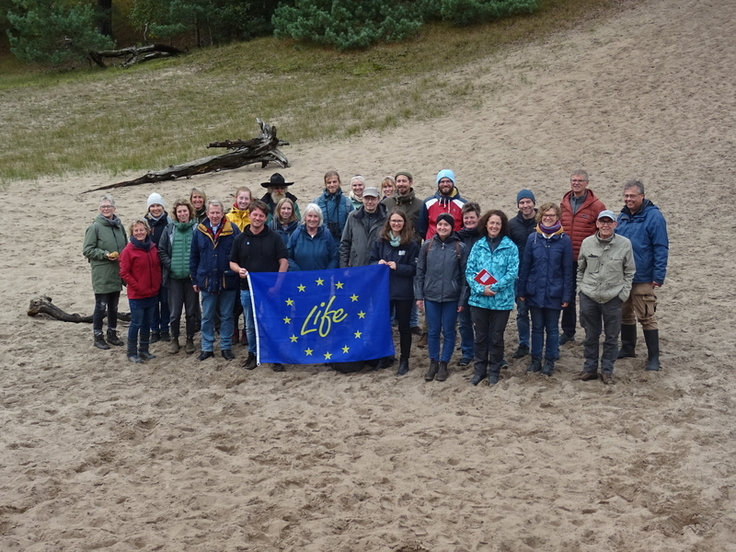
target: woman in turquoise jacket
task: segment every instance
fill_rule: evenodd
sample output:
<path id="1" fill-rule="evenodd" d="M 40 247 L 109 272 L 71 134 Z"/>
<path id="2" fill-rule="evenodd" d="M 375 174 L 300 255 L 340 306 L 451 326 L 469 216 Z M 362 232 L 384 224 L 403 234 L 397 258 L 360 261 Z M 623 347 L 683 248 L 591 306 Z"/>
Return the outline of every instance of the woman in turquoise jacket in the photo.
<path id="1" fill-rule="evenodd" d="M 484 214 L 477 226 L 481 236 L 472 249 L 466 265 L 466 278 L 470 291 L 469 303 L 472 323 L 475 330 L 474 353 L 475 372 L 470 384 L 476 385 L 488 375 L 489 386 L 498 382 L 504 351 L 504 332 L 512 309 L 515 303 L 514 293 L 519 264 L 518 248 L 508 236 L 508 218 L 501 210 L 491 210 Z"/>

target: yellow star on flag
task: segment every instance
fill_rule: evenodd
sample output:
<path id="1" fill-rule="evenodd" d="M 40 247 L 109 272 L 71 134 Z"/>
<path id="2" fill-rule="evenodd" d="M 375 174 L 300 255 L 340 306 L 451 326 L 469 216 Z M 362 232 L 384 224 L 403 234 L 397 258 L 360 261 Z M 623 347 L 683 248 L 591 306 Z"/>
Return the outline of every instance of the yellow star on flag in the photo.
<path id="1" fill-rule="evenodd" d="M 349 347 L 347 345 L 342 348 L 343 353 L 346 354 L 349 352 Z"/>
<path id="2" fill-rule="evenodd" d="M 290 298 L 289 298 L 285 300 L 285 302 L 288 306 L 292 306 L 294 305 L 294 301 Z"/>
<path id="3" fill-rule="evenodd" d="M 304 285 L 299 285 L 298 288 L 299 292 L 305 292 L 306 288 Z"/>
<path id="4" fill-rule="evenodd" d="M 362 334 L 360 331 L 356 331 L 355 334 L 354 332 L 355 338 L 361 338 Z"/>
<path id="5" fill-rule="evenodd" d="M 288 317 L 284 317 L 283 320 L 285 324 L 289 324 L 291 323 L 291 319 Z"/>
<path id="6" fill-rule="evenodd" d="M 328 352 L 324 354 L 325 361 L 326 360 L 330 360 L 332 355 L 332 354 Z"/>
<path id="7" fill-rule="evenodd" d="M 294 343 L 298 341 L 298 337 L 294 335 L 293 334 L 290 338 L 291 342 Z"/>
<path id="8" fill-rule="evenodd" d="M 336 288 L 339 289 L 343 289 L 344 283 L 341 282 L 337 282 L 336 284 Z"/>
<path id="9" fill-rule="evenodd" d="M 318 286 L 322 286 L 324 284 L 324 280 L 320 278 L 319 277 L 316 281 L 316 283 Z"/>
<path id="10" fill-rule="evenodd" d="M 305 350 L 305 355 L 308 356 L 312 356 L 313 350 L 309 348 Z"/>
<path id="11" fill-rule="evenodd" d="M 353 302 L 354 302 L 358 301 L 359 297 L 359 296 L 354 294 L 350 297 Z"/>
<path id="12" fill-rule="evenodd" d="M 359 318 L 364 319 L 366 314 L 366 313 L 362 311 L 358 313 Z"/>

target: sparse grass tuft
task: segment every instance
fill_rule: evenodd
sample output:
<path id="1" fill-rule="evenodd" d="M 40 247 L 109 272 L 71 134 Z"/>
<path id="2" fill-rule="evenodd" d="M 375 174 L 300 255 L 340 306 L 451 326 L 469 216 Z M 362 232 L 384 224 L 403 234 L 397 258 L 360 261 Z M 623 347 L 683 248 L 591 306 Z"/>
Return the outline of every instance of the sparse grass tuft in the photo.
<path id="1" fill-rule="evenodd" d="M 407 119 L 438 118 L 460 103 L 481 107 L 472 72 L 463 75 L 456 71 L 514 42 L 536 40 L 621 5 L 617 0 L 543 0 L 539 13 L 461 29 L 443 25 L 428 25 L 414 41 L 380 46 L 361 52 L 340 53 L 286 40 L 263 39 L 201 50 L 183 58 L 157 61 L 128 69 L 87 69 L 70 72 L 48 72 L 22 65 L 13 58 L 0 58 L 0 182 L 51 175 L 104 171 L 110 174 L 157 169 L 212 154 L 205 145 L 214 140 L 252 137 L 256 131 L 256 116 L 278 127 L 279 137 L 293 142 L 322 139 L 339 139 L 371 130 L 393 129 Z M 437 77 L 451 70 L 458 74 L 451 82 Z"/>

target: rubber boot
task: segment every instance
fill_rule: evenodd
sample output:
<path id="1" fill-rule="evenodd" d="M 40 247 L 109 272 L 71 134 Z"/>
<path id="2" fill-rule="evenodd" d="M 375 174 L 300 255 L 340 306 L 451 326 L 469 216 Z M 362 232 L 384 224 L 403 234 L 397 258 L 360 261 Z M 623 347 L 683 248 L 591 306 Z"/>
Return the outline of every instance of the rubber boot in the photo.
<path id="1" fill-rule="evenodd" d="M 142 361 L 137 353 L 137 343 L 134 341 L 129 339 L 127 342 L 127 357 L 129 361 L 136 363 L 141 363 Z"/>
<path id="2" fill-rule="evenodd" d="M 470 381 L 471 384 L 475 386 L 479 384 L 486 376 L 486 368 L 480 363 L 476 363 L 473 376 Z"/>
<path id="3" fill-rule="evenodd" d="M 660 371 L 659 346 L 659 342 L 658 329 L 653 330 L 645 330 L 643 331 L 648 351 L 648 358 L 646 366 L 647 371 Z"/>
<path id="4" fill-rule="evenodd" d="M 142 337 L 138 353 L 139 358 L 145 361 L 150 360 L 157 357 L 149 352 L 149 342 L 145 341 L 144 342 Z"/>
<path id="5" fill-rule="evenodd" d="M 399 376 L 407 374 L 409 370 L 409 366 L 408 359 L 409 358 L 401 357 L 399 366 L 397 374 Z"/>
<path id="6" fill-rule="evenodd" d="M 104 337 L 102 333 L 94 335 L 94 346 L 99 349 L 103 350 L 107 350 L 111 348 L 109 346 L 106 342 Z"/>
<path id="7" fill-rule="evenodd" d="M 124 345 L 123 341 L 119 339 L 116 329 L 112 328 L 108 328 L 106 338 L 108 344 L 115 346 L 122 346 Z"/>
<path id="8" fill-rule="evenodd" d="M 617 359 L 635 357 L 635 349 L 637 337 L 637 328 L 635 324 L 633 325 L 621 325 L 621 347 L 618 353 Z"/>
<path id="9" fill-rule="evenodd" d="M 428 370 L 424 376 L 425 381 L 433 381 L 438 372 L 439 366 L 438 361 L 430 359 L 430 365 Z"/>
<path id="10" fill-rule="evenodd" d="M 423 333 L 419 340 L 417 341 L 416 346 L 419 348 L 426 348 L 427 346 L 427 332 Z"/>
<path id="11" fill-rule="evenodd" d="M 437 373 L 435 377 L 436 380 L 441 382 L 446 381 L 449 375 L 448 370 L 448 363 L 443 361 L 439 361 L 439 367 Z"/>

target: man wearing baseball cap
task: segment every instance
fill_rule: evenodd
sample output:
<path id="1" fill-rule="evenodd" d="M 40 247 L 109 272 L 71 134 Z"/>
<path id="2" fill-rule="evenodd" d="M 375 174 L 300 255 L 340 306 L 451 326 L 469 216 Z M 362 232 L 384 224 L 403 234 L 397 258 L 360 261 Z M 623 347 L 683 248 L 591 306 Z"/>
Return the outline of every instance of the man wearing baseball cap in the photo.
<path id="1" fill-rule="evenodd" d="M 630 294 L 633 278 L 636 270 L 631 242 L 625 237 L 615 234 L 617 223 L 615 214 L 609 210 L 602 210 L 598 215 L 596 221 L 597 232 L 582 241 L 578 257 L 577 283 L 579 292 L 581 326 L 585 329 L 584 352 L 584 368 L 577 378 L 583 381 L 598 379 L 599 351 L 599 340 L 602 329 L 605 336 L 602 353 L 600 357 L 601 378 L 604 384 L 613 384 L 613 369 L 618 353 L 618 340 L 621 328 L 622 306 Z"/>

